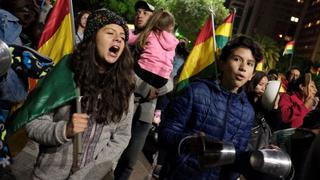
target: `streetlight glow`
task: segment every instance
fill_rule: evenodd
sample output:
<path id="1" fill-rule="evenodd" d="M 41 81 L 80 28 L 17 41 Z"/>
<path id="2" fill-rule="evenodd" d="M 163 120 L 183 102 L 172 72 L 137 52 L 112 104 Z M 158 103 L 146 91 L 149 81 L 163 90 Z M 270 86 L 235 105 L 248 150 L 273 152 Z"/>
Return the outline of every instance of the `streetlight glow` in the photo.
<path id="1" fill-rule="evenodd" d="M 293 22 L 297 23 L 299 20 L 299 18 L 292 16 L 291 16 L 290 20 Z"/>

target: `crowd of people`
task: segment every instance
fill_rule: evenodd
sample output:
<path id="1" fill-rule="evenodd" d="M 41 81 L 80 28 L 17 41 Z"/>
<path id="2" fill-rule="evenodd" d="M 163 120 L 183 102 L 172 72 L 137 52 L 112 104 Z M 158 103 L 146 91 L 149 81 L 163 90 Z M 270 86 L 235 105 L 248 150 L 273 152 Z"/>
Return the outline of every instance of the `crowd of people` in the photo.
<path id="1" fill-rule="evenodd" d="M 28 138 L 37 144 L 39 151 L 30 177 L 25 179 L 105 179 L 126 180 L 130 178 L 140 153 L 143 149 L 150 131 L 156 131 L 156 156 L 152 156 L 154 161 L 153 176 L 160 179 L 261 179 L 317 179 L 316 171 L 319 167 L 319 157 L 320 111 L 317 87 L 310 74 L 301 72 L 298 67 L 292 67 L 285 76 L 273 69 L 266 72 L 256 72 L 256 65 L 264 59 L 260 45 L 251 38 L 243 35 L 235 36 L 224 46 L 219 55 L 218 61 L 219 77 L 199 78 L 192 81 L 189 86 L 179 92 L 175 91 L 177 79 L 188 56 L 187 39 L 176 39 L 174 33 L 175 19 L 170 11 L 158 9 L 145 1 L 136 1 L 135 6 L 134 29 L 129 29 L 125 20 L 114 12 L 104 8 L 91 11 L 84 10 L 76 13 L 76 46 L 73 53 L 64 57 L 54 68 L 49 60 L 34 50 L 41 34 L 41 30 L 52 5 L 48 0 L 40 7 L 35 0 L 12 0 L 0 2 L 0 42 L 17 49 L 23 48 L 12 55 L 13 59 L 26 58 L 25 51 L 30 54 L 31 59 L 27 66 L 23 60 L 17 61 L 0 57 L 0 122 L 1 126 L 0 179 L 16 179 L 10 169 L 11 165 L 17 163 L 11 156 L 7 141 L 6 129 L 18 120 L 25 119 L 24 128 Z M 286 153 L 291 157 L 292 165 L 286 174 L 268 173 L 253 167 L 251 158 L 253 153 L 263 149 L 269 149 Z M 270 81 L 281 82 L 277 94 L 271 101 L 271 109 L 266 107 L 263 102 Z M 231 144 L 235 152 L 230 161 L 218 162 L 222 158 L 221 151 L 225 144 Z M 31 76 L 40 80 L 36 88 L 28 93 L 28 80 Z M 210 156 L 216 157 L 209 160 L 205 158 Z"/>

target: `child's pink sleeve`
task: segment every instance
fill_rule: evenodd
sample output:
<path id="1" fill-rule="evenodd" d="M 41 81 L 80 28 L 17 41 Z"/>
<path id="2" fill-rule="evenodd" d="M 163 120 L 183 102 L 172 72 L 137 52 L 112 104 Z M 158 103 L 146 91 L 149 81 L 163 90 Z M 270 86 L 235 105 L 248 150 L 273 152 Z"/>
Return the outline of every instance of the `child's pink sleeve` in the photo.
<path id="1" fill-rule="evenodd" d="M 134 34 L 133 31 L 130 30 L 129 32 L 129 36 L 128 43 L 129 45 L 133 45 L 137 43 L 136 42 L 139 36 L 139 34 Z"/>

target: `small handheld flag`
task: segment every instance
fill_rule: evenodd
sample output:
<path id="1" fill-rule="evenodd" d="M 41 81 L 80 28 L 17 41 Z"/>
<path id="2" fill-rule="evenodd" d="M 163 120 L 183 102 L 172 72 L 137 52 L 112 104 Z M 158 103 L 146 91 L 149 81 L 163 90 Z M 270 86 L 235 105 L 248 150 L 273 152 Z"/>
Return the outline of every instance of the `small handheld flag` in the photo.
<path id="1" fill-rule="evenodd" d="M 295 46 L 295 41 L 289 41 L 286 45 L 284 50 L 283 55 L 286 55 L 293 54 L 294 44 Z"/>

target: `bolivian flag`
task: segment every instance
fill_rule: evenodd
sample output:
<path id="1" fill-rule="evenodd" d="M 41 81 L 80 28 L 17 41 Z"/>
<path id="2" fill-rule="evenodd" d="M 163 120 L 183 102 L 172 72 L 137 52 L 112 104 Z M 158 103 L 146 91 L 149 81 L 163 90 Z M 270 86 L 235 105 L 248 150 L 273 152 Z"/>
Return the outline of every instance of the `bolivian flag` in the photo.
<path id="1" fill-rule="evenodd" d="M 207 75 L 212 76 L 214 73 L 214 64 L 213 66 L 214 58 L 214 48 L 213 29 L 212 20 L 210 16 L 202 28 L 197 38 L 194 46 L 185 63 L 179 78 L 177 86 L 177 91 L 181 90 L 189 84 L 189 78 L 194 76 L 196 75 L 205 76 Z"/>
<path id="2" fill-rule="evenodd" d="M 74 46 L 74 40 L 72 28 L 71 8 L 70 0 L 57 0 L 55 5 L 49 17 L 42 34 L 38 46 L 38 51 L 42 54 L 47 56 L 51 58 L 55 64 L 60 61 L 62 57 L 73 52 Z"/>
<path id="3" fill-rule="evenodd" d="M 295 41 L 289 41 L 286 45 L 284 50 L 283 55 L 286 55 L 293 54 L 293 52 Z"/>
<path id="4" fill-rule="evenodd" d="M 216 36 L 215 34 L 216 40 L 216 44 L 218 49 L 222 49 L 229 40 L 231 38 L 232 34 L 232 26 L 234 17 L 234 13 L 232 11 L 226 18 L 221 25 L 217 27 L 216 32 Z"/>

